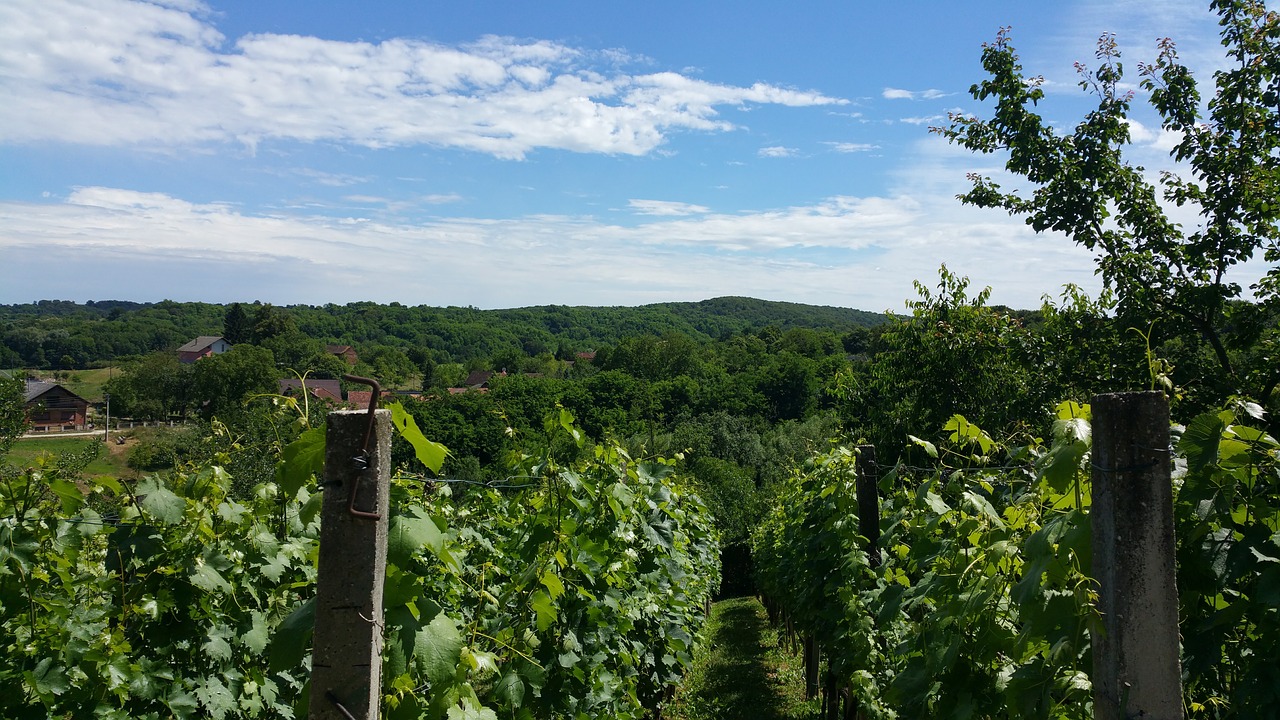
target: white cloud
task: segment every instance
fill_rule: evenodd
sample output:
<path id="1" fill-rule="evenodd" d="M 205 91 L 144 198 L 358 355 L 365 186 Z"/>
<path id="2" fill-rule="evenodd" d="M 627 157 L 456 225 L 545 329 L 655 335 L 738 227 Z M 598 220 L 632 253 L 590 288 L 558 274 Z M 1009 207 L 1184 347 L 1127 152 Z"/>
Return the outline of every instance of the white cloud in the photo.
<path id="1" fill-rule="evenodd" d="M 950 94 L 936 89 L 930 89 L 919 91 L 915 91 L 886 87 L 882 93 L 882 98 L 892 100 L 897 99 L 916 100 L 935 99 L 948 96 Z"/>
<path id="2" fill-rule="evenodd" d="M 777 158 L 794 157 L 797 153 L 796 149 L 779 146 L 771 146 L 760 148 L 757 153 L 759 157 L 770 158 Z"/>
<path id="3" fill-rule="evenodd" d="M 826 144 L 832 147 L 834 151 L 842 153 L 851 153 L 868 152 L 880 149 L 879 145 L 868 143 L 832 142 L 827 142 Z"/>
<path id="4" fill-rule="evenodd" d="M 330 141 L 374 147 L 432 145 L 466 149 L 515 159 L 541 147 L 581 152 L 641 155 L 653 151 L 675 131 L 728 131 L 736 126 L 718 116 L 718 108 L 768 103 L 792 107 L 845 104 L 844 99 L 759 83 L 748 87 L 716 84 L 669 72 L 636 75 L 588 68 L 619 58 L 616 53 L 593 53 L 549 42 L 489 37 L 459 48 L 400 38 L 377 43 L 336 41 L 293 35 L 251 34 L 231 43 L 197 14 L 200 6 L 185 2 L 165 6 L 125 0 L 88 0 L 78 3 L 49 3 L 42 0 L 10 0 L 0 5 L 0 117 L 0 142 L 21 143 L 50 140 L 82 144 L 164 146 L 239 141 L 252 149 L 265 140 Z"/>
<path id="5" fill-rule="evenodd" d="M 8 301 L 31 297 L 107 298 L 127 292 L 136 299 L 203 299 L 223 302 L 252 296 L 279 303 L 369 300 L 507 307 L 548 303 L 631 304 L 732 294 L 877 310 L 902 308 L 902 299 L 912 296 L 911 278 L 930 282 L 941 262 L 997 289 L 996 301 L 1023 307 L 1038 305 L 1040 294 L 1070 280 L 1089 287 L 1093 267 L 1088 255 L 1068 242 L 1036 238 L 1020 221 L 957 205 L 953 187 L 919 182 L 914 193 L 879 197 L 834 196 L 812 204 L 736 213 L 712 213 L 700 206 L 669 201 L 633 200 L 630 207 L 653 216 L 652 221 L 623 226 L 587 216 L 533 215 L 511 219 L 457 218 L 413 222 L 381 220 L 356 211 L 340 219 L 308 213 L 250 214 L 223 203 L 198 204 L 166 195 L 98 187 L 78 188 L 62 203 L 0 202 L 0 251 L 9 261 L 0 266 L 0 284 Z M 38 268 L 67 268 L 51 275 Z"/>
<path id="6" fill-rule="evenodd" d="M 931 115 L 929 116 L 905 117 L 899 119 L 899 122 L 914 125 L 931 125 L 940 123 L 948 119 L 946 115 Z"/>
<path id="7" fill-rule="evenodd" d="M 710 209 L 704 206 L 680 202 L 652 200 L 632 199 L 628 201 L 628 206 L 639 214 L 658 216 L 684 216 L 709 213 Z"/>

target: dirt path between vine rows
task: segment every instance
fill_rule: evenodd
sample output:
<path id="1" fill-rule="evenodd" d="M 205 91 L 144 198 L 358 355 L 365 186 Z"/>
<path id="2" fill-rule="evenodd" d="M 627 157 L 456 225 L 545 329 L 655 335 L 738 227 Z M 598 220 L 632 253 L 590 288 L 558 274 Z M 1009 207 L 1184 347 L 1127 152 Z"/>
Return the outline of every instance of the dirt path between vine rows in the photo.
<path id="1" fill-rule="evenodd" d="M 778 632 L 769 626 L 764 609 L 754 597 L 731 598 L 714 604 L 708 627 L 710 639 L 696 656 L 694 667 L 677 693 L 672 705 L 663 713 L 664 720 L 798 720 L 816 717 L 820 712 L 816 701 L 804 701 L 802 659 L 780 647 Z"/>

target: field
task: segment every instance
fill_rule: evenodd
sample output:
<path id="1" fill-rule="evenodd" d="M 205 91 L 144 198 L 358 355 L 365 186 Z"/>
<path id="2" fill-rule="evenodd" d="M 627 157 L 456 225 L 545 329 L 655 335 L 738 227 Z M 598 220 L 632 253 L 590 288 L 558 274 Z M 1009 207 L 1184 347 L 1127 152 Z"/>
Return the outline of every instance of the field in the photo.
<path id="1" fill-rule="evenodd" d="M 94 437 L 83 436 L 73 437 L 23 438 L 15 443 L 5 459 L 10 463 L 22 468 L 35 466 L 38 458 L 45 453 L 56 455 L 63 453 L 77 453 L 94 444 L 101 445 L 101 435 Z M 84 471 L 87 476 L 104 476 L 121 477 L 134 473 L 126 464 L 127 451 L 134 444 L 127 440 L 125 445 L 118 445 L 113 441 L 100 452 L 97 458 L 88 465 Z"/>

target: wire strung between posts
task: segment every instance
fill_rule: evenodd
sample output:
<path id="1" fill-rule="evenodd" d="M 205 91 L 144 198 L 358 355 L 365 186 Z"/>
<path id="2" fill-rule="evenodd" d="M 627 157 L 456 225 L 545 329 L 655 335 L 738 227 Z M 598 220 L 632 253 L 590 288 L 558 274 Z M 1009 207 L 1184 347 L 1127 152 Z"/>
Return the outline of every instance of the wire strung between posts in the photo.
<path id="1" fill-rule="evenodd" d="M 1112 468 L 1107 468 L 1095 463 L 1091 463 L 1092 468 L 1097 471 L 1106 474 L 1113 474 L 1146 470 L 1154 468 L 1160 465 L 1162 461 L 1156 460 L 1151 462 Z M 1133 450 L 1138 450 L 1167 455 L 1171 455 L 1173 451 L 1170 447 L 1159 448 L 1153 447 L 1145 447 L 1134 444 L 1129 447 Z"/>
<path id="2" fill-rule="evenodd" d="M 419 481 L 431 484 L 435 483 L 464 485 L 482 487 L 492 489 L 516 489 L 541 486 L 542 482 L 511 483 L 512 480 L 521 478 L 528 479 L 539 479 L 539 476 L 521 475 L 508 476 L 501 481 L 481 481 L 459 478 L 430 478 L 409 475 L 411 476 L 397 476 L 392 480 L 402 480 Z"/>

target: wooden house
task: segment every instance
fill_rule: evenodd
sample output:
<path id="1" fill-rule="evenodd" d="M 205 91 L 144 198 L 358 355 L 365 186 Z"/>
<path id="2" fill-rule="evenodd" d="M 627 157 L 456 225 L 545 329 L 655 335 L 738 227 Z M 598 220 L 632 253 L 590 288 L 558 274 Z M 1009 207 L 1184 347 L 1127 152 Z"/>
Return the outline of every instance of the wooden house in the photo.
<path id="1" fill-rule="evenodd" d="M 33 430 L 38 431 L 84 429 L 86 425 L 89 402 L 59 384 L 33 380 L 27 380 L 24 406 Z"/>

